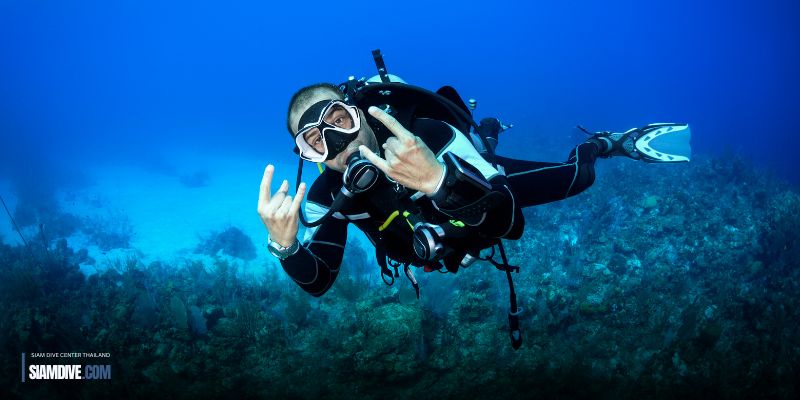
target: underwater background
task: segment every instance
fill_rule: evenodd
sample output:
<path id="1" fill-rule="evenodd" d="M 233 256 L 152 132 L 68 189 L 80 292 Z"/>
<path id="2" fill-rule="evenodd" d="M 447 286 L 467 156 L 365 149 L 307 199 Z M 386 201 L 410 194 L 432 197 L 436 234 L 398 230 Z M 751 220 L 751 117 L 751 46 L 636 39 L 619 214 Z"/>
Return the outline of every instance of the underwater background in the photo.
<path id="1" fill-rule="evenodd" d="M 545 398 L 797 398 L 800 372 L 800 271 L 800 204 L 795 125 L 799 79 L 797 1 L 677 1 L 461 2 L 202 2 L 0 1 L 0 272 L 0 398 L 382 398 L 386 397 Z M 289 97 L 301 86 L 375 75 L 371 49 L 381 48 L 389 71 L 429 90 L 452 84 L 465 98 L 477 98 L 476 117 L 495 116 L 515 127 L 500 136 L 499 155 L 542 161 L 561 161 L 585 136 L 574 128 L 621 131 L 655 122 L 690 123 L 694 160 L 681 165 L 648 165 L 625 159 L 598 160 L 596 183 L 584 193 L 561 202 L 525 209 L 526 229 L 522 240 L 506 243 L 512 263 L 522 270 L 515 277 L 525 344 L 515 352 L 508 341 L 506 276 L 484 262 L 453 275 L 421 274 L 421 300 L 404 279 L 389 288 L 381 282 L 372 247 L 353 231 L 339 278 L 330 293 L 315 299 L 298 288 L 266 251 L 266 232 L 256 212 L 257 188 L 265 165 L 274 163 L 277 177 L 293 181 L 297 163 L 284 123 Z M 21 380 L 21 353 L 30 364 L 111 364 L 111 380 L 89 382 Z M 110 358 L 30 359 L 32 353 L 109 353 Z M 305 181 L 312 182 L 317 169 L 306 167 Z"/>

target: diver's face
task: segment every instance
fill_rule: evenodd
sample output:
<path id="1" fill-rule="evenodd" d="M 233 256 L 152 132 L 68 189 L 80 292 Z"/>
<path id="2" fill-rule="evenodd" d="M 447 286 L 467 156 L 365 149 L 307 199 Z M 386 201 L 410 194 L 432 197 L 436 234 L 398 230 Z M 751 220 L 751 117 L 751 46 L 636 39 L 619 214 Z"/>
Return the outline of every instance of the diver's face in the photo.
<path id="1" fill-rule="evenodd" d="M 378 147 L 377 140 L 374 133 L 367 123 L 362 112 L 360 112 L 361 128 L 358 133 L 358 135 L 346 148 L 346 149 L 339 153 L 331 160 L 325 161 L 326 166 L 340 172 L 345 170 L 347 165 L 346 161 L 350 155 L 358 151 L 358 146 L 364 145 L 374 152 L 378 152 Z"/>
<path id="2" fill-rule="evenodd" d="M 337 154 L 332 159 L 324 161 L 326 166 L 342 173 L 346 168 L 346 161 L 349 156 L 358 150 L 359 145 L 364 145 L 374 151 L 378 152 L 378 145 L 374 133 L 367 123 L 363 115 L 363 111 L 359 110 L 358 114 L 360 121 L 360 128 L 356 134 L 356 138 L 346 146 L 346 148 Z M 334 106 L 330 113 L 326 114 L 323 119 L 328 124 L 346 129 L 353 128 L 354 123 L 353 120 L 348 118 L 348 113 L 343 109 L 339 109 Z M 325 151 L 324 139 L 318 129 L 313 129 L 304 133 L 302 140 L 303 140 L 318 153 L 321 154 Z M 308 101 L 308 106 L 298 110 L 292 115 L 292 126 L 297 126 L 300 117 L 314 104 L 324 100 L 338 100 L 332 93 L 319 93 Z M 297 131 L 294 129 L 293 134 L 297 135 Z"/>

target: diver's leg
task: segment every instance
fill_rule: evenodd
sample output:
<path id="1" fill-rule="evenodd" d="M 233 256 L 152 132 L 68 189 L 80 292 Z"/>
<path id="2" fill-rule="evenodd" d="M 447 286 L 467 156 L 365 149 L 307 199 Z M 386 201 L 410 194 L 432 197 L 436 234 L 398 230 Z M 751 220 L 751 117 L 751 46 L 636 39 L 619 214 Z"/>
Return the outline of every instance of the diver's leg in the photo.
<path id="1" fill-rule="evenodd" d="M 594 164 L 599 153 L 598 144 L 591 142 L 586 142 L 572 150 L 566 163 L 552 163 L 518 160 L 497 156 L 497 163 L 505 169 L 506 176 L 521 208 L 564 199 L 577 194 L 591 186 L 595 179 Z"/>

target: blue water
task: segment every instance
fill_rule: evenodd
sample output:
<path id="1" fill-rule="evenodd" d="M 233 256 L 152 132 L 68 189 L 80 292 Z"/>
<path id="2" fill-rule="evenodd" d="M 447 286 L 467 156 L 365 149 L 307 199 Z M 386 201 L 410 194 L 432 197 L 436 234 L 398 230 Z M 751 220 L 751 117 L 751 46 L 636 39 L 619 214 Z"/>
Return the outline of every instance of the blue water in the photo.
<path id="1" fill-rule="evenodd" d="M 343 82 L 349 75 L 370 76 L 375 72 L 369 50 L 381 47 L 390 71 L 429 89 L 448 83 L 479 102 L 478 115 L 497 115 L 517 126 L 501 144 L 500 152 L 513 156 L 561 160 L 576 140 L 573 127 L 579 123 L 595 130 L 622 130 L 652 122 L 676 121 L 692 123 L 694 151 L 708 154 L 727 149 L 753 159 L 793 182 L 800 180 L 793 161 L 795 96 L 799 89 L 798 3 L 784 0 L 765 3 L 744 1 L 702 2 L 680 0 L 642 3 L 637 1 L 505 2 L 403 2 L 297 2 L 226 4 L 203 2 L 49 2 L 5 1 L 0 7 L 0 96 L 1 174 L 21 168 L 43 182 L 69 180 L 74 170 L 105 163 L 145 163 L 174 149 L 196 148 L 293 162 L 283 122 L 287 100 L 296 88 L 318 81 Z M 31 172 L 31 163 L 43 170 Z"/>

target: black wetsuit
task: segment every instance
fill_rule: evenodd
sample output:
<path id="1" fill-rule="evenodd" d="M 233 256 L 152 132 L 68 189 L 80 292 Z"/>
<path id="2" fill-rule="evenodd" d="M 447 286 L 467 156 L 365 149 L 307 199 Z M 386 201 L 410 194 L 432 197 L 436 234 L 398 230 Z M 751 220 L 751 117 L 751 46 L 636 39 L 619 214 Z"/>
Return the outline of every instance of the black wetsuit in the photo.
<path id="1" fill-rule="evenodd" d="M 502 167 L 519 203 L 521 208 L 562 200 L 582 192 L 593 184 L 595 177 L 594 165 L 599 153 L 598 147 L 595 143 L 586 142 L 573 149 L 570 153 L 567 162 L 557 163 L 530 161 L 513 159 L 497 156 L 497 163 Z"/>
<path id="2" fill-rule="evenodd" d="M 491 246 L 498 238 L 519 239 L 525 226 L 521 208 L 563 199 L 581 192 L 593 183 L 594 177 L 594 164 L 598 150 L 596 144 L 584 143 L 573 150 L 567 163 L 548 163 L 525 161 L 498 157 L 498 161 L 507 176 L 500 173 L 479 155 L 468 138 L 446 123 L 429 119 L 417 119 L 409 130 L 422 139 L 440 160 L 444 152 L 452 152 L 478 169 L 492 185 L 492 190 L 503 194 L 502 201 L 487 213 L 478 225 L 457 230 L 460 236 L 451 243 L 457 250 L 451 254 L 457 263 L 467 250 Z M 439 211 L 428 196 L 416 191 L 411 191 L 383 177 L 377 184 L 366 193 L 357 196 L 344 208 L 317 227 L 307 229 L 298 252 L 281 262 L 283 269 L 302 289 L 315 296 L 320 296 L 328 290 L 336 279 L 343 256 L 348 224 L 354 223 L 378 249 L 378 258 L 386 256 L 401 263 L 438 269 L 439 266 L 416 257 L 412 248 L 412 226 L 416 220 L 445 225 L 453 218 Z M 325 214 L 342 185 L 342 174 L 327 168 L 312 185 L 308 193 L 305 210 L 308 220 L 315 220 Z"/>

